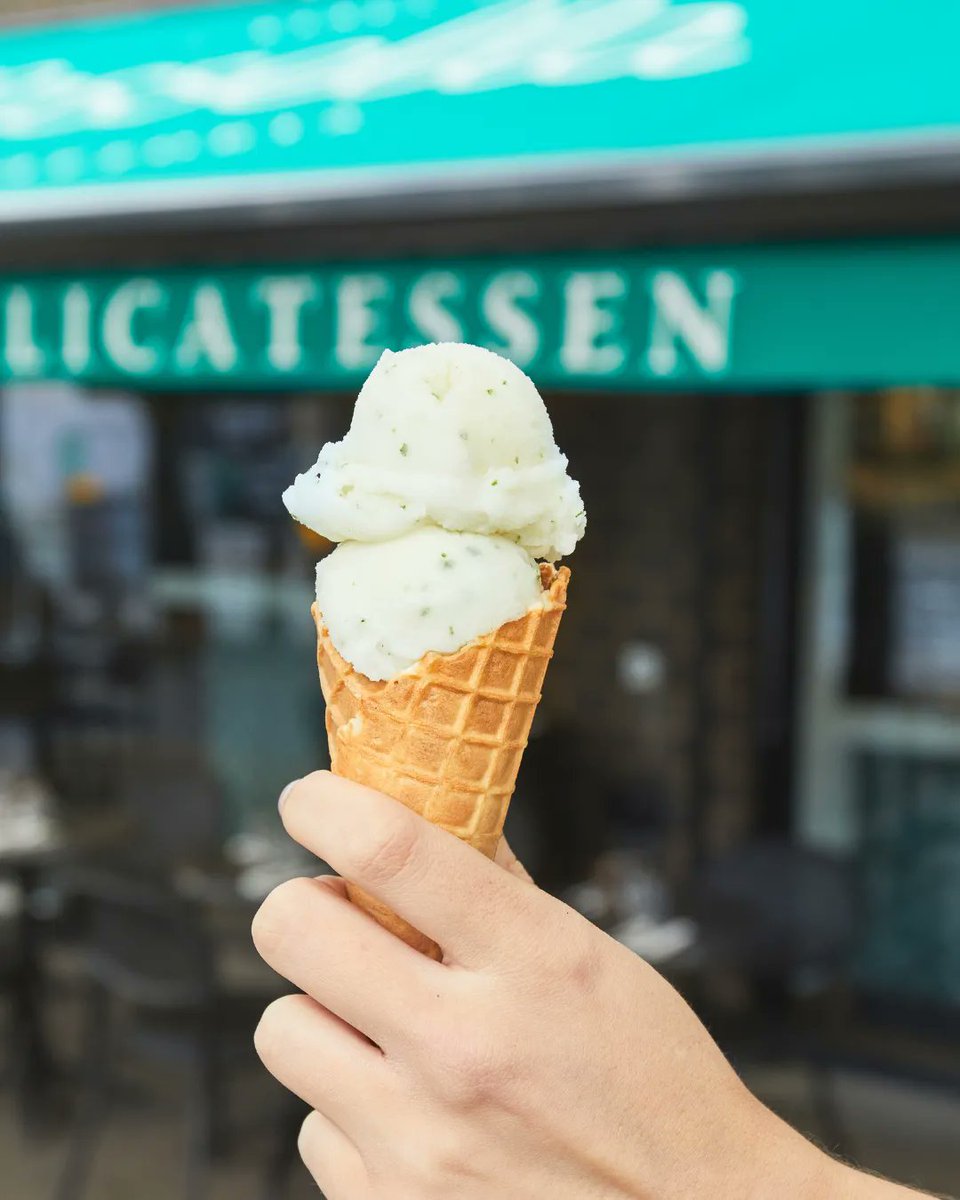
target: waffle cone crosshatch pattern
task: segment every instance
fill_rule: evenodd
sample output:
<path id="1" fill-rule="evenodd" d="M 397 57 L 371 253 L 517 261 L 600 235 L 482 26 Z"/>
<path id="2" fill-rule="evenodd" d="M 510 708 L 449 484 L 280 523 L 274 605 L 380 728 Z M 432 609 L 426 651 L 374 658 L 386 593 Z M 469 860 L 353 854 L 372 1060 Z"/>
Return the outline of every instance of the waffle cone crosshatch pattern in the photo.
<path id="1" fill-rule="evenodd" d="M 327 705 L 326 726 L 333 772 L 383 791 L 491 858 L 495 855 L 565 603 L 570 570 L 541 565 L 545 604 L 475 640 L 454 654 L 427 654 L 412 668 L 385 682 L 373 682 L 349 665 L 333 646 L 316 604 L 312 609 L 318 632 L 317 657 L 321 685 Z M 353 890 L 350 897 L 410 942 L 429 953 L 437 950 L 373 900 Z"/>

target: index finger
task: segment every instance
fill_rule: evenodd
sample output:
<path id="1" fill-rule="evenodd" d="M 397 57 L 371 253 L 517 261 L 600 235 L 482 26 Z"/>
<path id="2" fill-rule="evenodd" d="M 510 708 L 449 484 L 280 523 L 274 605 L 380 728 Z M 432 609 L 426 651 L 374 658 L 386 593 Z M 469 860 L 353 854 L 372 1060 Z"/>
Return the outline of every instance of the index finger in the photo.
<path id="1" fill-rule="evenodd" d="M 437 828 L 399 802 L 372 789 L 321 770 L 298 781 L 288 789 L 282 808 L 282 821 L 292 837 L 350 881 L 365 889 L 442 947 L 446 959 L 469 966 L 486 964 L 497 957 L 503 945 L 513 945 L 534 890 L 446 831 Z"/>

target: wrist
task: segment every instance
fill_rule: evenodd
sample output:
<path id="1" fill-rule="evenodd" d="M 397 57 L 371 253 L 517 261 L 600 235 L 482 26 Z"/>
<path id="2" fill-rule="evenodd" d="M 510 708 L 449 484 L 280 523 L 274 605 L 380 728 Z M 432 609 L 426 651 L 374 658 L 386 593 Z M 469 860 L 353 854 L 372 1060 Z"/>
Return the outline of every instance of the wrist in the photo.
<path id="1" fill-rule="evenodd" d="M 759 1189 L 756 1200 L 767 1200 L 774 1196 L 788 1197 L 792 1200 L 912 1200 L 923 1200 L 924 1194 L 861 1170 L 833 1157 L 784 1124 L 787 1141 L 777 1151 L 777 1168 L 770 1168 L 766 1186 Z"/>
<path id="2" fill-rule="evenodd" d="M 757 1123 L 756 1146 L 751 1179 L 739 1194 L 753 1200 L 769 1200 L 773 1197 L 796 1200 L 846 1200 L 846 1194 L 840 1190 L 840 1172 L 848 1169 L 758 1103 L 762 1115 Z"/>
<path id="3" fill-rule="evenodd" d="M 911 1188 L 884 1179 L 841 1162 L 835 1162 L 837 1170 L 834 1183 L 834 1189 L 828 1196 L 837 1200 L 912 1200 L 922 1200 L 923 1196 L 929 1200 L 928 1194 L 919 1192 Z"/>

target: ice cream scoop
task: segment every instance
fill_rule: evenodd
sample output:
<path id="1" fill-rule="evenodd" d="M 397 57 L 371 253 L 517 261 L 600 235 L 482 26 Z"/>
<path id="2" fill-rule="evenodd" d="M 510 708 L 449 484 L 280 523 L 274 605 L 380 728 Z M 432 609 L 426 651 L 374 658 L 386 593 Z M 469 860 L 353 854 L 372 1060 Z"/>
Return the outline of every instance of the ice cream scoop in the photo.
<path id="1" fill-rule="evenodd" d="M 427 649 L 447 654 L 543 602 L 539 567 L 525 550 L 503 537 L 453 532 L 427 525 L 401 537 L 377 543 L 345 542 L 317 565 L 316 597 L 332 641 L 344 658 L 371 680 L 386 680 L 413 665 Z"/>
<path id="2" fill-rule="evenodd" d="M 384 353 L 358 395 L 350 429 L 342 440 L 324 445 L 314 466 L 298 477 L 282 498 L 293 516 L 315 532 L 341 545 L 317 567 L 317 602 L 337 651 L 371 680 L 384 680 L 410 667 L 428 651 L 447 653 L 521 615 L 542 596 L 536 559 L 555 560 L 573 549 L 586 524 L 578 484 L 567 474 L 567 460 L 558 449 L 543 401 L 531 380 L 511 362 L 477 346 L 443 343 Z"/>
<path id="3" fill-rule="evenodd" d="M 384 541 L 425 525 L 510 538 L 535 558 L 554 561 L 572 551 L 586 524 L 578 484 L 567 474 L 567 461 L 557 447 L 545 406 L 533 382 L 514 364 L 481 347 L 442 342 L 382 355 L 358 396 L 350 430 L 342 440 L 324 446 L 316 463 L 284 492 L 284 503 L 298 521 L 333 541 Z"/>

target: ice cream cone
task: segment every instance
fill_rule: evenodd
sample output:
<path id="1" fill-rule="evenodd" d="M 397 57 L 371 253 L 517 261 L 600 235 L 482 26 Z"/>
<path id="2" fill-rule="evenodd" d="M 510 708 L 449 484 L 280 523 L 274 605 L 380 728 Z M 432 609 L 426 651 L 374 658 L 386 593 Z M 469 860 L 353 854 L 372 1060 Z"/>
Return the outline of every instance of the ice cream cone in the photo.
<path id="1" fill-rule="evenodd" d="M 312 607 L 318 635 L 317 661 L 326 706 L 326 727 L 333 772 L 386 793 L 492 858 L 496 852 L 566 598 L 569 570 L 542 564 L 540 570 L 547 603 L 448 654 L 427 653 L 410 668 L 389 680 L 376 683 L 357 671 L 335 650 L 316 604 Z M 422 953 L 439 958 L 441 949 L 367 893 L 348 884 L 350 899 Z"/>

